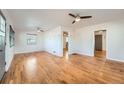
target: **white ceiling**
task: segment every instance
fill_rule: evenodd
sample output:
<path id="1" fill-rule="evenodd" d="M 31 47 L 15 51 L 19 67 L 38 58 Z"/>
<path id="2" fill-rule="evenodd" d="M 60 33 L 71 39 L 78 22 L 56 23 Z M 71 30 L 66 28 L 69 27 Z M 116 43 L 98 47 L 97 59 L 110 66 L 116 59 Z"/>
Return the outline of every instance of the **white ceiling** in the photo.
<path id="1" fill-rule="evenodd" d="M 120 18 L 124 18 L 124 10 L 122 9 L 118 10 L 112 9 L 80 9 L 76 10 L 78 9 L 8 9 L 9 14 L 13 22 L 14 26 L 15 29 L 20 30 L 25 30 L 29 31 L 36 30 L 36 28 L 40 26 L 43 30 L 48 30 L 57 26 L 62 25 L 60 26 L 73 27 L 81 27 L 96 24 L 105 22 L 116 19 Z M 82 16 L 94 16 L 90 19 L 86 19 L 82 20 L 79 22 L 75 24 L 72 24 L 72 22 L 74 19 L 67 14 L 69 13 L 77 14 L 75 13 L 77 13 L 81 15 Z"/>

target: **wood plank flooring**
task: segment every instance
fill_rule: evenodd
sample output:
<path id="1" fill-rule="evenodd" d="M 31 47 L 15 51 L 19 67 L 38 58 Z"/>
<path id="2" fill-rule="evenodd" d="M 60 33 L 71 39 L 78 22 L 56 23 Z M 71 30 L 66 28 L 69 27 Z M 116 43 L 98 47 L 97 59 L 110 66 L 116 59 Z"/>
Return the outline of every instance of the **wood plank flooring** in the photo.
<path id="1" fill-rule="evenodd" d="M 94 55 L 95 53 L 95 57 L 104 58 L 106 58 L 106 51 L 95 51 Z"/>
<path id="2" fill-rule="evenodd" d="M 12 64 L 9 70 L 6 74 L 2 82 L 3 83 L 26 84 L 90 84 L 109 83 L 124 83 L 124 63 L 111 61 L 106 61 L 105 58 L 93 57 L 84 56 L 80 55 L 69 55 L 69 58 L 66 54 L 63 58 L 57 57 L 46 52 L 34 52 L 36 53 L 19 54 L 14 57 Z"/>

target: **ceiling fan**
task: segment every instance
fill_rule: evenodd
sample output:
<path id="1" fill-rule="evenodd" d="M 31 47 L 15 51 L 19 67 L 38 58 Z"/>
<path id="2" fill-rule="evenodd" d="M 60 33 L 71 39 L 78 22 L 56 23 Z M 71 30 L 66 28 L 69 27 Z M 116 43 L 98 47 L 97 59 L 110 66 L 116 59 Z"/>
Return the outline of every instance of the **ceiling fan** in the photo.
<path id="1" fill-rule="evenodd" d="M 44 30 L 43 30 L 39 27 L 37 27 L 37 32 L 44 32 Z"/>
<path id="2" fill-rule="evenodd" d="M 74 24 L 76 22 L 78 22 L 82 19 L 92 18 L 92 16 L 81 16 L 78 14 L 76 15 L 69 13 L 70 16 L 75 18 L 75 20 L 71 23 Z"/>

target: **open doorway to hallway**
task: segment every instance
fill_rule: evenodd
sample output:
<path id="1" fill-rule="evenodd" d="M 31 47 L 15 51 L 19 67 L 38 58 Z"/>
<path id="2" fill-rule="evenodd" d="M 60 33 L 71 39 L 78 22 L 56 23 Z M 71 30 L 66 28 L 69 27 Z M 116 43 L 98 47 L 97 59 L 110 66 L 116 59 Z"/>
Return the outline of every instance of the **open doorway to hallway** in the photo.
<path id="1" fill-rule="evenodd" d="M 98 30 L 100 31 L 95 31 L 94 33 L 95 41 L 94 52 L 94 56 L 97 57 L 102 58 L 106 58 L 106 30 Z"/>
<path id="2" fill-rule="evenodd" d="M 64 31 L 63 34 L 63 55 L 67 57 L 68 56 L 69 44 L 69 33 Z"/>

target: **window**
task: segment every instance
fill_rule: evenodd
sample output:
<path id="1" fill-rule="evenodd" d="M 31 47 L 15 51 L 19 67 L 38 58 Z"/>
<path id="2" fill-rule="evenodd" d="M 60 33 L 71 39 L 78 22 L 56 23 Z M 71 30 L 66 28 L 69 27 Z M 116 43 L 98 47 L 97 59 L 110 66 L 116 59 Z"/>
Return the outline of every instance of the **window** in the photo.
<path id="1" fill-rule="evenodd" d="M 5 20 L 0 14 L 0 31 L 5 33 Z"/>
<path id="2" fill-rule="evenodd" d="M 14 45 L 15 38 L 14 37 L 15 32 L 14 31 L 11 25 L 10 26 L 10 32 L 9 37 L 10 43 L 10 47 L 13 47 Z"/>
<path id="3" fill-rule="evenodd" d="M 27 34 L 27 45 L 35 45 L 37 40 L 36 41 L 37 37 L 37 34 Z"/>
<path id="4" fill-rule="evenodd" d="M 0 10 L 0 49 L 1 51 L 4 47 L 5 43 L 5 26 L 6 28 L 5 24 L 5 20 Z"/>

